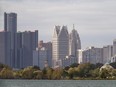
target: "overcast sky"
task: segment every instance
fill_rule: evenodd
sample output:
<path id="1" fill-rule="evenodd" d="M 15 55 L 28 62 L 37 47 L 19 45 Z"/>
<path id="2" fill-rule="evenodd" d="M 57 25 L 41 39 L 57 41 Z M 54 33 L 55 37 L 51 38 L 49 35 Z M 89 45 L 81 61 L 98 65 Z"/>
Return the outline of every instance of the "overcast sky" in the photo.
<path id="1" fill-rule="evenodd" d="M 115 39 L 116 37 L 116 0 L 0 0 L 0 30 L 3 30 L 4 20 L 4 12 L 14 12 L 18 14 L 18 31 L 33 30 L 39 30 L 39 40 L 50 41 L 52 40 L 52 36 L 54 27 L 56 25 L 67 25 L 69 32 L 72 30 L 73 26 L 73 24 L 75 24 L 75 28 L 78 32 L 80 36 L 82 45 L 82 48 L 85 48 L 89 46 L 101 47 L 105 45 L 109 45 L 112 44 L 113 39 Z"/>

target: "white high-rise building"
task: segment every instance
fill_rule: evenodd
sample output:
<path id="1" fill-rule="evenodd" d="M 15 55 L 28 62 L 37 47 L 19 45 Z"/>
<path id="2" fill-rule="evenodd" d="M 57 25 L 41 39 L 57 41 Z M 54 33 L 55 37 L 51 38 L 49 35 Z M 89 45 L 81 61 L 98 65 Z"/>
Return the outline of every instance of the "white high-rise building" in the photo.
<path id="1" fill-rule="evenodd" d="M 53 62 L 53 67 L 57 67 L 61 66 L 61 63 L 59 63 L 59 60 L 61 62 L 61 60 L 66 57 L 69 53 L 69 35 L 67 30 L 67 26 L 63 26 L 61 30 L 60 31 L 60 26 L 55 26 L 53 37 L 52 44 L 53 44 L 52 47 L 53 48 L 52 52 L 53 56 L 52 54 Z"/>
<path id="2" fill-rule="evenodd" d="M 77 51 L 78 57 L 78 63 L 80 64 L 85 62 L 83 61 L 87 61 L 83 59 L 83 55 L 84 53 L 82 49 L 80 49 Z"/>
<path id="3" fill-rule="evenodd" d="M 113 46 L 111 45 L 107 45 L 109 46 L 104 46 L 103 49 L 103 64 L 104 64 L 111 61 L 111 57 L 113 56 Z"/>
<path id="4" fill-rule="evenodd" d="M 115 56 L 116 54 L 116 39 L 114 39 L 113 42 L 113 56 Z"/>
<path id="5" fill-rule="evenodd" d="M 79 35 L 77 31 L 77 29 L 76 31 L 73 24 L 73 29 L 70 34 L 69 37 L 69 55 L 74 55 L 72 56 L 77 57 L 77 52 L 80 48 L 81 50 L 81 43 Z"/>

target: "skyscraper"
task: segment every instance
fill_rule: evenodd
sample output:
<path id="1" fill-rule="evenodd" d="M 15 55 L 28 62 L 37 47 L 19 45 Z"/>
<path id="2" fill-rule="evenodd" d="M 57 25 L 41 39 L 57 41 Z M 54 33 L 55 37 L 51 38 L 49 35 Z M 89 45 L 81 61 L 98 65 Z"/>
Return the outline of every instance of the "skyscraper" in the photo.
<path id="1" fill-rule="evenodd" d="M 63 26 L 61 30 L 60 31 L 60 26 L 55 26 L 55 28 L 53 38 L 53 43 L 52 41 L 53 45 L 52 44 L 53 48 L 52 46 L 53 50 L 52 49 L 53 56 L 53 67 L 60 66 L 59 64 L 61 64 L 57 61 L 61 60 L 66 57 L 69 53 L 69 35 L 67 30 L 67 26 Z"/>
<path id="2" fill-rule="evenodd" d="M 17 39 L 16 35 L 17 31 L 17 14 L 15 13 L 6 13 L 5 11 L 4 16 L 4 31 L 9 32 L 11 33 L 10 38 L 11 42 L 10 46 L 11 44 L 10 48 L 11 46 L 11 56 L 10 54 L 11 58 L 11 63 L 12 65 L 11 66 L 15 68 L 16 66 L 17 68 L 16 60 L 17 62 Z"/>
<path id="3" fill-rule="evenodd" d="M 33 32 L 28 31 L 22 32 L 22 41 L 23 55 L 23 67 L 32 66 L 33 64 L 33 51 L 34 49 L 35 51 L 38 46 L 38 31 L 36 30 L 37 31 Z"/>
<path id="4" fill-rule="evenodd" d="M 5 31 L 9 31 L 13 33 L 13 32 L 16 33 L 17 31 L 17 14 L 15 13 L 6 13 L 5 11 L 4 16 L 4 29 Z"/>
<path id="5" fill-rule="evenodd" d="M 16 62 L 17 68 L 23 68 L 23 51 L 22 38 L 22 32 L 17 32 L 17 61 Z"/>
<path id="6" fill-rule="evenodd" d="M 2 31 L 4 32 L 0 32 L 0 63 L 1 63 L 11 66 L 11 57 L 10 54 L 11 56 L 10 52 L 11 54 L 10 43 L 11 45 L 10 40 L 11 42 L 10 37 L 10 32 L 6 32 Z"/>
<path id="7" fill-rule="evenodd" d="M 52 40 L 52 45 L 53 43 L 52 48 L 52 55 L 53 61 L 58 60 L 59 56 L 58 58 L 58 35 L 60 31 L 60 26 L 55 26 L 54 32 Z"/>
<path id="8" fill-rule="evenodd" d="M 116 54 L 116 39 L 114 39 L 113 42 L 113 56 L 115 56 Z"/>
<path id="9" fill-rule="evenodd" d="M 77 57 L 77 50 L 80 49 L 81 49 L 81 43 L 79 35 L 77 31 L 77 29 L 76 31 L 73 24 L 73 29 L 69 36 L 69 55 L 74 55 L 72 56 Z"/>

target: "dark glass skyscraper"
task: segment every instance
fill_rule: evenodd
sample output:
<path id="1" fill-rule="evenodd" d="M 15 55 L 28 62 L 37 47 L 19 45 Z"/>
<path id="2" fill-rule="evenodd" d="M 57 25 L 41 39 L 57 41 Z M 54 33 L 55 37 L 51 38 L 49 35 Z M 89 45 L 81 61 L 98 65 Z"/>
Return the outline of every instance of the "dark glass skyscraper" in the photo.
<path id="1" fill-rule="evenodd" d="M 16 33 L 17 31 L 17 14 L 15 13 L 6 13 L 5 11 L 4 16 L 4 29 L 5 31 L 9 31 L 13 33 Z"/>
<path id="2" fill-rule="evenodd" d="M 15 68 L 16 66 L 17 68 L 16 64 L 17 66 L 16 62 L 17 60 L 17 39 L 16 35 L 17 31 L 17 14 L 15 13 L 6 13 L 5 11 L 4 16 L 4 30 L 5 32 L 9 32 L 10 34 L 11 44 L 10 42 L 11 45 L 10 46 L 11 50 L 10 48 L 11 54 L 11 66 Z"/>
<path id="3" fill-rule="evenodd" d="M 0 31 L 0 63 L 1 63 L 11 66 L 11 60 L 10 51 L 11 53 L 10 48 L 10 40 L 11 42 L 10 38 L 10 34 L 11 33 L 2 31 L 1 33 Z"/>

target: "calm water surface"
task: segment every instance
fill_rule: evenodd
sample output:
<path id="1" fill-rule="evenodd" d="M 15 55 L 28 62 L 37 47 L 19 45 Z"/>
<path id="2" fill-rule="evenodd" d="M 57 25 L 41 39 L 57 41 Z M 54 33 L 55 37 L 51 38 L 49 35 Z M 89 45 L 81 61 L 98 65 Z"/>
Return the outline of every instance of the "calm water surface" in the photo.
<path id="1" fill-rule="evenodd" d="M 0 80 L 0 87 L 116 87 L 116 80 Z"/>

